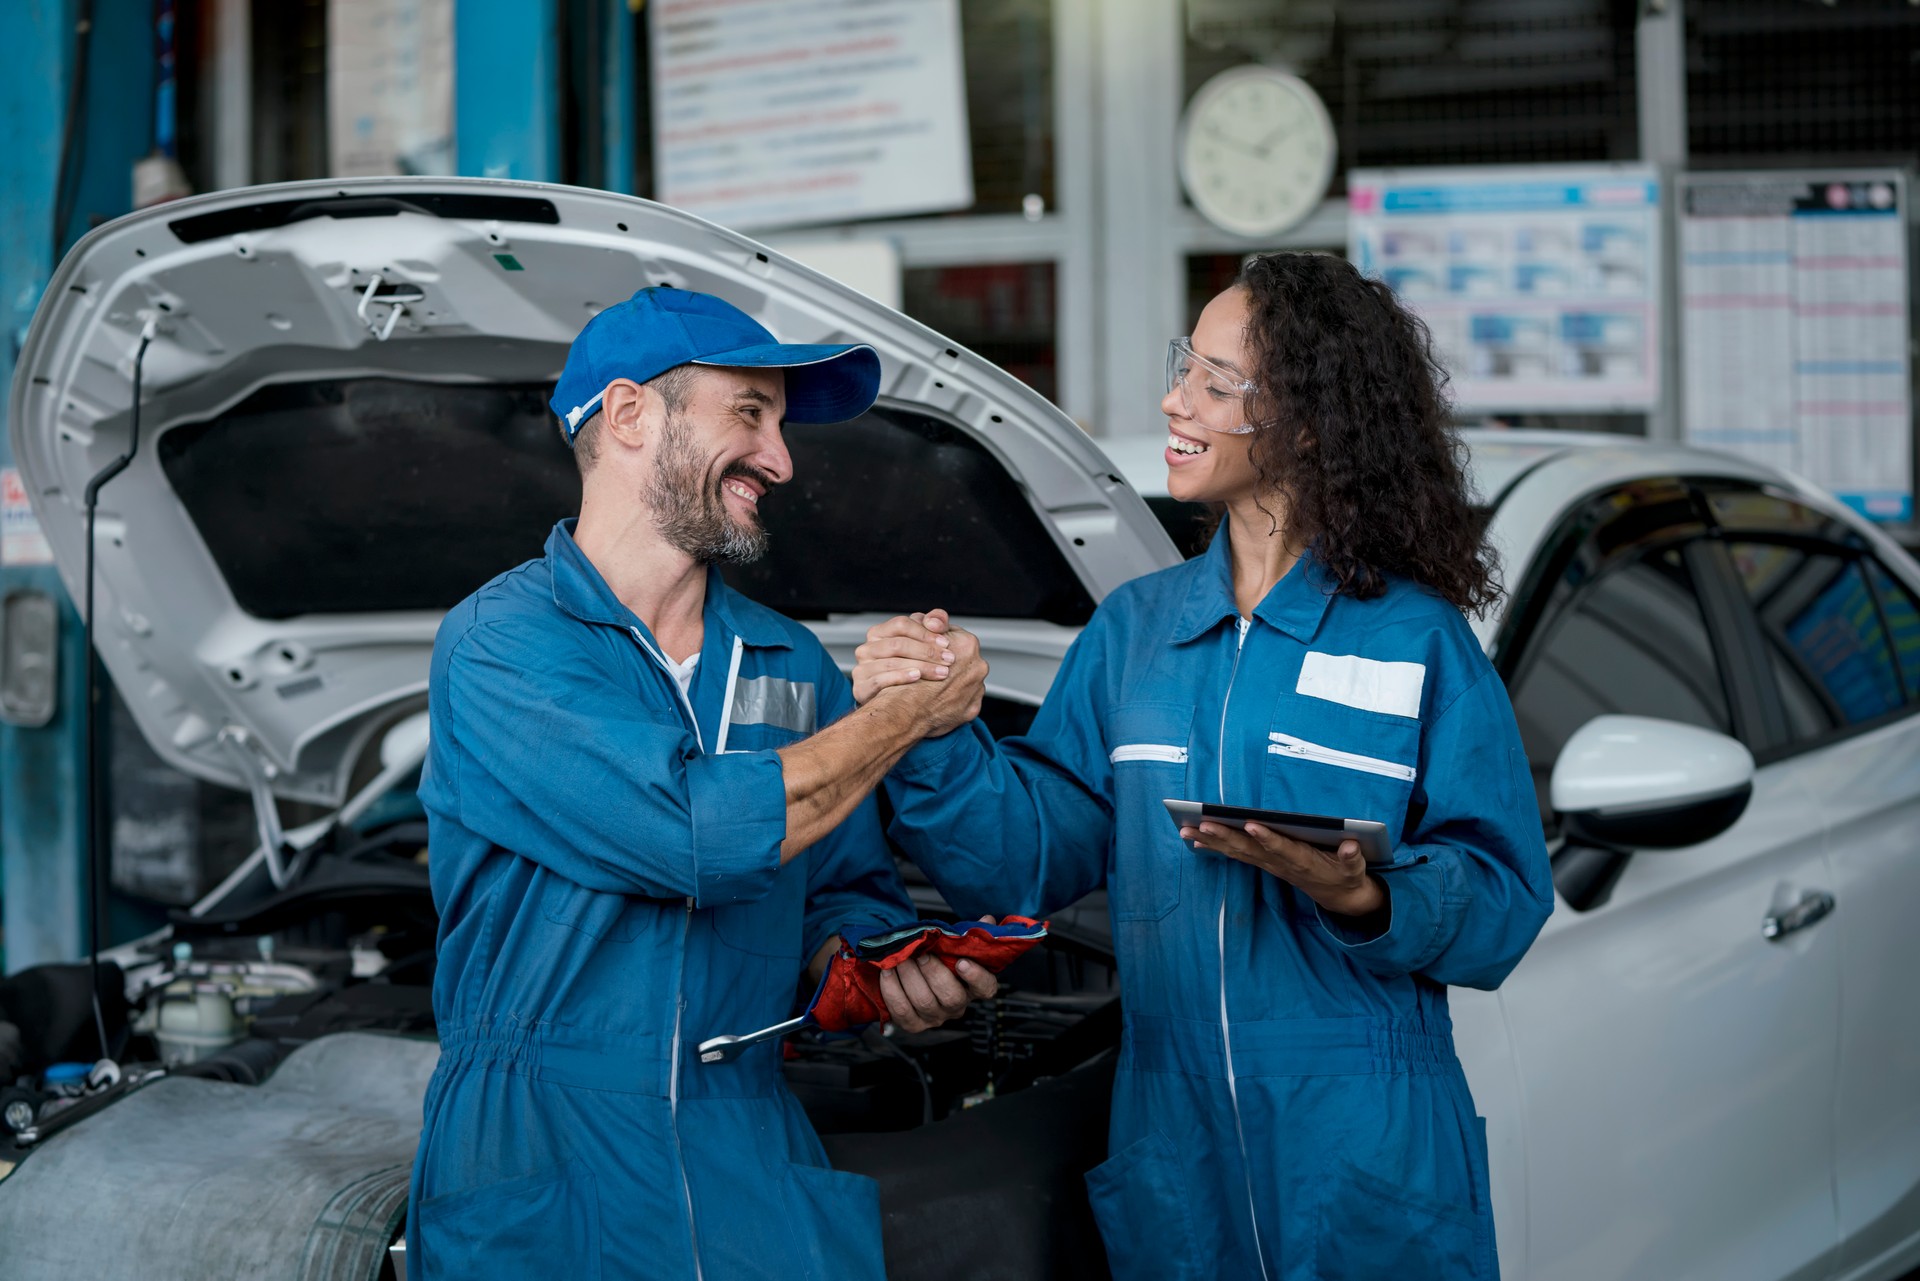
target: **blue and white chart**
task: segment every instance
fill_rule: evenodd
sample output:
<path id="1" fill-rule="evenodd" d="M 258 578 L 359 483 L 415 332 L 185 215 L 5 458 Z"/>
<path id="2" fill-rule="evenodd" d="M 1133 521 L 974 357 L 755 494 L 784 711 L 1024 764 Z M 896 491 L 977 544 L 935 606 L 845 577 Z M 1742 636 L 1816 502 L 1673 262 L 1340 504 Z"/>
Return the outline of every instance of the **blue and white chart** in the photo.
<path id="1" fill-rule="evenodd" d="M 1691 174 L 1681 178 L 1681 291 L 1686 439 L 1797 471 L 1877 521 L 1909 521 L 1913 515 L 1911 387 L 1905 181 L 1898 170 Z"/>
<path id="2" fill-rule="evenodd" d="M 1349 173 L 1349 255 L 1361 272 L 1384 280 L 1429 325 L 1457 409 L 1469 411 L 1644 411 L 1659 395 L 1661 228 L 1658 171 L 1645 165 L 1357 170 Z"/>

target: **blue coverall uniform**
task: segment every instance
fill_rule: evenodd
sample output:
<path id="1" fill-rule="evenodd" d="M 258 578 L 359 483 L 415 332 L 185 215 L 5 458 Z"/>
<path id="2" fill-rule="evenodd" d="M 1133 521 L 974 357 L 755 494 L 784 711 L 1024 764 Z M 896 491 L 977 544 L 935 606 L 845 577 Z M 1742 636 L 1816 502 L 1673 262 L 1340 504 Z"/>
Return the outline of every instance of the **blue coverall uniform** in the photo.
<path id="1" fill-rule="evenodd" d="M 1529 773 L 1506 692 L 1456 608 L 1406 580 L 1370 601 L 1332 593 L 1328 572 L 1310 553 L 1260 602 L 1242 634 L 1234 600 L 1226 529 L 1203 557 L 1134 581 L 1108 597 L 1070 651 L 1028 736 L 995 742 L 976 724 L 917 746 L 888 779 L 896 837 L 959 910 L 1046 915 L 1103 884 L 1109 890 L 1125 1013 L 1107 1160 L 1087 1180 L 1116 1278 L 1365 1281 L 1496 1276 L 1484 1133 L 1453 1048 L 1445 985 L 1495 988 L 1528 948 L 1553 907 L 1549 870 Z M 1395 855 L 1376 870 L 1390 897 L 1390 928 L 1367 938 L 1274 875 L 1183 843 L 1161 802 L 1168 797 L 1384 821 Z"/>
<path id="2" fill-rule="evenodd" d="M 732 1064 L 700 1065 L 692 1048 L 708 1036 L 754 1030 L 787 1017 L 805 960 L 836 931 L 872 929 L 913 918 L 869 799 L 831 834 L 782 868 L 786 815 L 781 763 L 774 752 L 852 709 L 851 687 L 805 628 L 736 594 L 710 571 L 700 662 L 684 699 L 648 629 L 618 600 L 574 542 L 567 520 L 551 534 L 545 555 L 495 579 L 454 609 L 440 628 L 430 671 L 431 749 L 421 795 L 429 815 L 433 895 L 441 917 L 434 1005 L 443 1052 L 427 1093 L 408 1224 L 411 1275 L 429 1278 L 836 1278 L 882 1277 L 877 1187 L 868 1178 L 831 1171 L 808 1120 L 781 1080 L 778 1043 L 758 1045 Z"/>

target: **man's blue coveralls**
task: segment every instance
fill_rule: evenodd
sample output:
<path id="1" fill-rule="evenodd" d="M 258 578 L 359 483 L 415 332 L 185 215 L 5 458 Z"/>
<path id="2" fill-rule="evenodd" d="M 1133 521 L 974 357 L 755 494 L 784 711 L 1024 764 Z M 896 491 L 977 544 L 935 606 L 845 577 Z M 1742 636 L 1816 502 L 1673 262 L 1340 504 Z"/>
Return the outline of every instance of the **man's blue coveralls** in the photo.
<path id="1" fill-rule="evenodd" d="M 1257 606 L 1241 643 L 1224 527 L 1205 556 L 1132 582 L 1108 597 L 1070 651 L 1028 736 L 994 743 L 977 723 L 915 747 L 889 777 L 896 836 L 962 914 L 988 909 L 1043 917 L 1104 883 L 1110 896 L 1126 1016 L 1107 1160 L 1087 1180 L 1116 1278 L 1269 1278 L 1273 1281 L 1418 1281 L 1496 1276 L 1484 1134 L 1453 1048 L 1445 985 L 1496 987 L 1534 939 L 1553 905 L 1548 865 L 1529 773 L 1505 690 L 1458 611 L 1428 591 L 1401 580 L 1373 601 L 1331 595 L 1328 573 L 1309 553 Z M 1366 938 L 1270 873 L 1184 844 L 1161 802 L 1171 797 L 1385 821 L 1396 849 L 1391 865 L 1375 868 L 1390 897 L 1390 929 Z"/>
<path id="2" fill-rule="evenodd" d="M 786 815 L 781 762 L 773 751 L 852 710 L 851 688 L 823 648 L 805 628 L 736 594 L 709 570 L 703 644 L 688 707 L 649 634 L 577 548 L 566 520 L 550 535 L 545 556 L 498 577 L 452 611 L 438 633 L 428 688 L 433 736 L 422 796 L 429 815 L 433 892 L 441 917 L 434 1004 L 443 1053 L 426 1096 L 409 1223 L 411 1274 L 429 1278 L 881 1278 L 877 1188 L 868 1178 L 831 1171 L 807 1118 L 781 1082 L 778 1043 L 758 1045 L 733 1064 L 700 1065 L 692 1048 L 708 1036 L 754 1030 L 787 1017 L 804 961 L 837 930 L 879 928 L 914 916 L 883 840 L 871 796 L 829 837 L 781 867 Z"/>

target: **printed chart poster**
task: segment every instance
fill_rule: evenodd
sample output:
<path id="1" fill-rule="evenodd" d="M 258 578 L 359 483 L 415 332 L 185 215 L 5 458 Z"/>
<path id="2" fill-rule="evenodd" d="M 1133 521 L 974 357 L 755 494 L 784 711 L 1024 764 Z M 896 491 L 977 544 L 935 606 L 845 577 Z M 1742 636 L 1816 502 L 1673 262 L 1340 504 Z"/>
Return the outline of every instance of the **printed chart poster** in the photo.
<path id="1" fill-rule="evenodd" d="M 453 0 L 330 0 L 328 7 L 328 79 L 330 167 L 333 176 L 453 174 Z"/>
<path id="2" fill-rule="evenodd" d="M 1899 171 L 1693 174 L 1681 178 L 1680 260 L 1686 436 L 1689 441 L 1798 471 L 1873 519 L 1905 522 L 1913 517 L 1908 275 L 1905 204 L 1909 196 Z"/>
<path id="3" fill-rule="evenodd" d="M 0 565 L 16 566 L 49 565 L 54 563 L 54 558 L 32 508 L 19 471 L 15 467 L 0 468 Z"/>
<path id="4" fill-rule="evenodd" d="M 1383 280 L 1429 325 L 1457 409 L 1469 411 L 1642 411 L 1656 403 L 1659 393 L 1660 208 L 1658 171 L 1641 165 L 1352 171 L 1349 175 L 1350 258 L 1363 273 Z"/>
<path id="5" fill-rule="evenodd" d="M 655 0 L 649 5 L 655 187 L 657 199 L 729 227 L 752 229 L 967 208 L 974 198 L 956 0 Z"/>

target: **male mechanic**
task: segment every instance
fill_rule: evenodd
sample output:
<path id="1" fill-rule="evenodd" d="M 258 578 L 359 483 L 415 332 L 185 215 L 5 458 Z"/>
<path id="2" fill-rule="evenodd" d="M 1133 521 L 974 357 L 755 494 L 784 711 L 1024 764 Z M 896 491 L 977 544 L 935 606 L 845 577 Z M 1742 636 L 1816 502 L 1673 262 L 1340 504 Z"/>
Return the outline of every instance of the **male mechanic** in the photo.
<path id="1" fill-rule="evenodd" d="M 881 1278 L 877 1189 L 870 1179 L 832 1171 L 802 1109 L 783 1087 L 776 1041 L 725 1064 L 701 1064 L 692 1048 L 704 1038 L 759 1029 L 787 1017 L 807 957 L 818 974 L 841 930 L 861 932 L 914 917 L 880 832 L 871 790 L 914 741 L 977 715 L 986 668 L 964 645 L 947 679 L 898 688 L 857 709 L 846 680 L 808 630 L 728 589 L 715 566 L 754 560 L 767 544 L 757 505 L 793 473 L 782 422 L 835 423 L 863 414 L 877 396 L 880 361 L 870 346 L 788 346 L 720 298 L 659 287 L 600 313 L 573 343 L 553 400 L 583 477 L 580 517 L 557 524 L 541 557 L 498 577 L 452 610 L 439 631 L 430 673 L 433 744 L 421 793 L 430 821 L 433 893 L 441 918 L 434 1002 L 443 1053 L 426 1095 L 409 1222 L 410 1272 L 420 1278 Z M 881 979 L 892 1021 L 910 1031 L 936 1025 L 997 988 L 992 975 L 966 961 L 955 974 L 933 960 Z"/>

